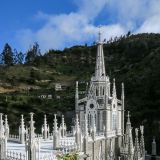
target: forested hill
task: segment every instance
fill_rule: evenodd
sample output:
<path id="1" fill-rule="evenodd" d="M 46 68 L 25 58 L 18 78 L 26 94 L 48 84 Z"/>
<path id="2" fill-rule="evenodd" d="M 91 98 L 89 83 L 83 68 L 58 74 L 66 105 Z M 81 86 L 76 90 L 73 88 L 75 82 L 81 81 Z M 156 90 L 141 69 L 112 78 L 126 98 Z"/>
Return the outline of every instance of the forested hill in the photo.
<path id="1" fill-rule="evenodd" d="M 9 116 L 9 120 L 12 126 L 16 126 L 19 122 L 18 118 L 23 111 L 26 114 L 31 111 L 35 112 L 37 117 L 43 113 L 48 113 L 49 118 L 51 119 L 54 112 L 59 111 L 64 112 L 74 110 L 74 95 L 75 81 L 78 80 L 81 82 L 89 81 L 91 76 L 94 72 L 96 52 L 96 46 L 76 46 L 59 51 L 51 50 L 44 54 L 40 53 L 39 47 L 37 43 L 24 54 L 13 49 L 7 43 L 2 51 L 1 57 L 0 78 L 0 112 L 7 113 Z M 153 136 L 156 136 L 158 142 L 160 143 L 160 139 L 158 139 L 160 131 L 160 50 L 160 34 L 139 34 L 137 35 L 129 35 L 108 41 L 104 46 L 104 50 L 106 71 L 109 76 L 111 81 L 116 77 L 116 84 L 118 97 L 120 97 L 121 86 L 121 82 L 124 82 L 125 86 L 125 94 L 126 104 L 125 109 L 131 111 L 133 126 L 137 126 L 142 123 L 145 125 L 145 132 L 147 148 L 148 149 Z M 55 84 L 59 82 L 62 86 L 63 91 L 55 91 Z M 40 95 L 52 95 L 52 99 L 47 99 L 39 98 Z M 85 90 L 84 84 L 80 83 L 80 90 Z M 38 127 L 42 122 L 42 116 L 37 123 Z"/>

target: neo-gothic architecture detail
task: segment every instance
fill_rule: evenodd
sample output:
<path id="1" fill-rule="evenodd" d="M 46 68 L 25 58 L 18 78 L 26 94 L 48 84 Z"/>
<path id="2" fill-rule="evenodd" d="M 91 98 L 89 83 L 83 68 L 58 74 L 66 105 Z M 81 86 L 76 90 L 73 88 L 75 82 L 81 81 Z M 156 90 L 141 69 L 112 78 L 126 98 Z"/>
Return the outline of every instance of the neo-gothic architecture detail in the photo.
<path id="1" fill-rule="evenodd" d="M 130 114 L 128 111 L 126 126 L 124 120 L 124 102 L 125 98 L 124 93 L 124 84 L 122 83 L 121 97 L 118 99 L 116 91 L 116 82 L 114 78 L 112 83 L 105 72 L 105 65 L 103 47 L 104 42 L 101 39 L 101 33 L 99 33 L 99 39 L 97 45 L 97 52 L 95 72 L 90 81 L 87 92 L 83 98 L 79 98 L 78 83 L 76 81 L 75 106 L 75 123 L 71 131 L 68 131 L 65 122 L 64 115 L 62 117 L 60 126 L 58 123 L 57 116 L 58 115 L 54 114 L 53 126 L 49 126 L 47 123 L 47 116 L 44 114 L 44 121 L 42 125 L 40 134 L 35 133 L 35 127 L 34 114 L 30 112 L 30 119 L 29 123 L 25 122 L 23 114 L 21 116 L 18 136 L 10 135 L 7 115 L 0 114 L 0 160 L 57 160 L 57 154 L 64 154 L 68 153 L 72 154 L 77 153 L 80 160 L 145 160 L 144 127 L 136 128 L 135 130 L 135 137 L 132 136 L 133 130 L 130 119 Z"/>
<path id="2" fill-rule="evenodd" d="M 101 39 L 101 33 L 99 33 L 99 40 L 97 44 L 97 54 L 96 61 L 95 72 L 91 79 L 86 96 L 79 100 L 78 86 L 78 82 L 76 82 L 75 107 L 75 111 L 79 118 L 81 131 L 84 136 L 83 140 L 83 144 L 84 148 L 83 149 L 84 153 L 90 157 L 94 160 L 101 159 L 118 159 L 118 158 L 130 160 L 135 159 L 139 160 L 140 159 L 144 159 L 145 154 L 145 150 L 143 134 L 143 126 L 140 127 L 141 134 L 140 143 L 138 136 L 138 129 L 135 129 L 135 144 L 133 141 L 132 134 L 132 130 L 129 112 L 128 114 L 128 118 L 125 130 L 124 125 L 124 84 L 122 83 L 121 99 L 117 98 L 116 90 L 116 86 L 115 79 L 113 79 L 112 86 L 108 76 L 106 75 L 104 58 L 103 47 L 104 42 Z"/>

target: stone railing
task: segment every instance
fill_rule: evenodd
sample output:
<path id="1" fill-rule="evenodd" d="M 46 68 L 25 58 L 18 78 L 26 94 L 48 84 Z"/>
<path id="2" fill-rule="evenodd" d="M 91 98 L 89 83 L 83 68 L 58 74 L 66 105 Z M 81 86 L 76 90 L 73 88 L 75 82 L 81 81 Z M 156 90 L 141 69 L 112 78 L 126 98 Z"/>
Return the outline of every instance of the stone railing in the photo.
<path id="1" fill-rule="evenodd" d="M 39 140 L 43 139 L 43 138 L 42 134 L 36 134 L 35 137 L 37 139 L 41 139 Z"/>
<path id="2" fill-rule="evenodd" d="M 25 154 L 19 153 L 12 151 L 7 151 L 6 154 L 6 159 L 4 160 L 26 160 L 26 158 Z"/>
<path id="3" fill-rule="evenodd" d="M 57 157 L 55 153 L 49 153 L 41 155 L 39 160 L 57 160 Z"/>
<path id="4" fill-rule="evenodd" d="M 20 142 L 20 138 L 19 135 L 12 135 L 10 134 L 8 138 L 9 141 L 18 142 Z"/>
<path id="5" fill-rule="evenodd" d="M 74 135 L 75 134 L 71 131 L 67 131 L 66 134 L 67 137 L 70 137 Z"/>
<path id="6" fill-rule="evenodd" d="M 49 133 L 49 140 L 52 140 L 53 138 L 53 133 Z"/>
<path id="7" fill-rule="evenodd" d="M 36 134 L 35 138 L 42 140 L 44 139 L 42 134 Z M 53 138 L 53 133 L 49 133 L 48 138 L 48 140 L 52 140 Z"/>
<path id="8" fill-rule="evenodd" d="M 78 147 L 76 143 L 75 142 L 75 137 L 63 137 L 65 138 L 61 138 L 60 141 L 60 149 L 61 147 L 60 151 L 61 150 L 63 154 L 75 152 L 78 150 Z"/>

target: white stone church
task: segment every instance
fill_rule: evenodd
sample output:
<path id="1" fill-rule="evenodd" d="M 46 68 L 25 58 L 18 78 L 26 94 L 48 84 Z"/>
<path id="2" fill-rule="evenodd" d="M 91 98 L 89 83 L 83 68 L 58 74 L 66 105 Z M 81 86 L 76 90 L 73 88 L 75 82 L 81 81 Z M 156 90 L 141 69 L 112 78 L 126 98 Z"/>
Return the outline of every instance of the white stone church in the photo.
<path id="1" fill-rule="evenodd" d="M 135 139 L 132 135 L 133 131 L 131 125 L 129 112 L 128 111 L 126 125 L 124 122 L 124 112 L 125 114 L 124 105 L 124 86 L 122 82 L 122 91 L 120 100 L 117 97 L 115 79 L 113 81 L 112 86 L 108 76 L 106 75 L 103 48 L 104 43 L 101 39 L 101 33 L 99 33 L 99 39 L 97 45 L 97 53 L 95 71 L 94 75 L 91 78 L 87 93 L 82 99 L 79 99 L 78 82 L 76 82 L 75 105 L 75 124 L 72 130 L 68 131 L 63 117 L 60 125 L 58 125 L 56 114 L 54 118 L 53 128 L 47 124 L 47 118 L 44 114 L 44 122 L 42 125 L 41 133 L 35 133 L 34 120 L 34 116 L 32 112 L 30 115 L 30 121 L 28 126 L 24 119 L 23 115 L 21 116 L 20 125 L 17 129 L 19 133 L 18 135 L 11 135 L 9 131 L 9 127 L 7 115 L 0 114 L 0 160 L 57 160 L 59 155 L 72 154 L 78 154 L 79 159 L 86 160 L 145 160 L 145 152 L 144 137 L 143 135 L 144 129 L 143 125 L 135 129 Z"/>

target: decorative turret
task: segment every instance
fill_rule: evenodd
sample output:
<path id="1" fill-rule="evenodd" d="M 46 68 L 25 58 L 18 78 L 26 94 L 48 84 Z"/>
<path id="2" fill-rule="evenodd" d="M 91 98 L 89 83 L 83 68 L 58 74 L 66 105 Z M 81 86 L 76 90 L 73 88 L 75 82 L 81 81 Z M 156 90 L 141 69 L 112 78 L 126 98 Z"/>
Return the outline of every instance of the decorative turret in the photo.
<path id="1" fill-rule="evenodd" d="M 81 150 L 81 132 L 79 124 L 79 119 L 77 114 L 76 116 L 75 129 L 75 142 L 77 145 L 79 150 Z"/>
<path id="2" fill-rule="evenodd" d="M 0 113 L 0 138 L 4 137 L 5 131 L 3 121 L 3 115 L 4 114 Z"/>
<path id="3" fill-rule="evenodd" d="M 64 120 L 64 115 L 62 115 L 62 122 L 60 126 L 60 131 L 61 137 L 65 137 L 66 133 L 66 126 Z"/>
<path id="4" fill-rule="evenodd" d="M 59 142 L 59 135 L 58 126 L 56 114 L 54 114 L 54 121 L 53 134 L 53 148 L 55 149 L 59 148 L 60 143 Z"/>
<path id="5" fill-rule="evenodd" d="M 112 94 L 113 98 L 117 98 L 116 90 L 115 79 L 113 79 L 113 90 Z"/>
<path id="6" fill-rule="evenodd" d="M 156 147 L 156 143 L 155 138 L 153 138 L 152 147 L 152 156 L 156 156 L 157 154 Z"/>
<path id="7" fill-rule="evenodd" d="M 24 144 L 25 143 L 26 135 L 26 131 L 24 121 L 23 115 L 21 115 L 21 123 L 19 127 L 19 135 L 21 144 Z"/>
<path id="8" fill-rule="evenodd" d="M 145 150 L 144 137 L 144 126 L 140 126 L 141 137 L 140 141 L 141 155 L 143 156 L 143 160 L 145 159 Z"/>
<path id="9" fill-rule="evenodd" d="M 30 123 L 29 130 L 29 137 L 30 141 L 33 141 L 31 140 L 35 138 L 35 126 L 34 128 L 35 121 L 33 119 L 34 112 L 33 114 L 31 111 L 30 116 L 30 120 L 29 125 Z"/>
<path id="10" fill-rule="evenodd" d="M 128 159 L 126 160 L 133 160 L 134 152 L 133 142 L 132 135 L 132 128 L 129 128 L 128 142 L 128 156 L 127 154 Z"/>
<path id="11" fill-rule="evenodd" d="M 121 95 L 121 100 L 124 105 L 124 98 L 125 100 L 124 91 L 124 83 L 121 84 L 122 88 Z"/>
<path id="12" fill-rule="evenodd" d="M 3 159 L 1 160 L 6 159 L 7 144 L 7 137 L 5 133 L 5 130 L 3 122 L 3 115 L 4 114 L 0 113 L 0 159 Z"/>
<path id="13" fill-rule="evenodd" d="M 39 159 L 39 155 L 40 143 L 38 139 L 36 139 L 35 128 L 34 126 L 35 122 L 33 119 L 34 112 L 33 114 L 31 111 L 30 115 L 29 130 L 29 131 L 26 143 L 25 146 L 26 144 L 26 151 L 27 159 L 30 160 L 35 160 Z"/>
<path id="14" fill-rule="evenodd" d="M 130 130 L 128 129 L 132 129 L 131 128 L 130 115 L 130 114 L 129 110 L 128 113 L 127 118 L 126 129 L 126 133 Z"/>
<path id="15" fill-rule="evenodd" d="M 140 153 L 139 141 L 138 136 L 138 130 L 136 127 L 135 132 L 135 143 L 134 156 L 134 160 L 138 160 L 140 157 L 141 156 Z"/>
<path id="16" fill-rule="evenodd" d="M 9 128 L 7 115 L 5 115 L 5 122 L 4 126 L 5 132 L 6 137 L 9 138 Z"/>
<path id="17" fill-rule="evenodd" d="M 121 120 L 122 128 L 122 135 L 124 135 L 124 98 L 125 100 L 124 91 L 124 83 L 122 83 L 122 89 L 121 96 L 122 108 L 122 112 L 121 116 L 122 116 Z"/>
<path id="18" fill-rule="evenodd" d="M 76 87 L 75 100 L 75 111 L 77 111 L 78 107 L 78 101 L 79 97 L 78 88 L 78 81 L 76 81 Z"/>
<path id="19" fill-rule="evenodd" d="M 49 125 L 47 123 L 47 119 L 45 114 L 44 117 L 44 124 L 42 126 L 42 131 L 43 139 L 46 140 L 49 138 Z"/>

